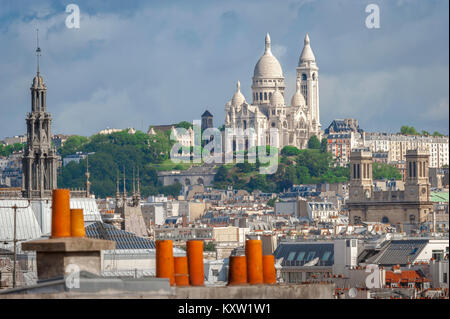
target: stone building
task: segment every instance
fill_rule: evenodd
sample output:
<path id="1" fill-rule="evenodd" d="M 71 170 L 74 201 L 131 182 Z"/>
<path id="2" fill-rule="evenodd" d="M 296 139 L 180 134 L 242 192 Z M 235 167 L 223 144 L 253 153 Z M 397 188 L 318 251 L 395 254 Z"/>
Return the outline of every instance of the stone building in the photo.
<path id="1" fill-rule="evenodd" d="M 405 135 L 399 134 L 377 133 L 371 133 L 365 132 L 363 135 L 363 141 L 364 147 L 368 147 L 373 152 L 388 152 L 388 162 L 391 163 L 405 161 L 405 157 L 408 150 L 420 148 L 426 150 L 429 155 L 429 167 L 435 167 L 440 168 L 445 165 L 449 166 L 449 141 L 448 136 L 435 137 L 431 136 Z"/>
<path id="2" fill-rule="evenodd" d="M 51 144 L 52 135 L 51 134 L 51 123 L 52 119 L 46 108 L 46 93 L 47 89 L 39 69 L 40 48 L 38 47 L 36 51 L 38 59 L 37 73 L 33 80 L 31 88 L 31 113 L 27 114 L 26 122 L 27 126 L 27 143 L 22 162 L 23 166 L 22 189 L 24 198 L 37 198 L 50 197 L 53 189 L 57 188 L 57 166 L 58 156 L 56 152 L 56 148 Z"/>
<path id="3" fill-rule="evenodd" d="M 197 185 L 212 186 L 217 169 L 212 165 L 208 165 L 207 164 L 200 166 L 193 166 L 186 170 L 182 170 L 162 171 L 158 172 L 158 179 L 162 182 L 163 186 L 171 185 L 176 183 L 180 183 L 182 185 L 186 187 L 193 185 Z"/>
<path id="4" fill-rule="evenodd" d="M 384 191 L 377 191 L 374 186 L 372 175 L 372 152 L 364 150 L 356 150 L 351 153 L 350 166 L 350 174 L 349 199 L 346 204 L 349 212 L 349 222 L 355 224 L 365 221 L 370 222 L 378 222 L 394 224 L 400 223 L 417 224 L 425 222 L 428 216 L 433 210 L 433 206 L 430 200 L 430 188 L 428 166 L 429 156 L 427 151 L 419 149 L 417 150 L 408 150 L 406 154 L 406 178 L 404 190 L 395 190 L 391 189 Z"/>
<path id="5" fill-rule="evenodd" d="M 125 179 L 125 173 L 123 179 L 123 193 L 121 199 L 119 189 L 119 183 L 117 179 L 116 201 L 116 205 L 114 211 L 114 215 L 120 216 L 120 225 L 121 229 L 135 234 L 140 237 L 144 237 L 148 236 L 148 233 L 145 221 L 143 215 L 140 202 L 141 201 L 140 192 L 140 187 L 139 176 L 137 182 L 137 190 L 136 192 L 135 185 L 134 175 L 133 178 L 133 191 L 131 201 L 128 200 Z"/>
<path id="6" fill-rule="evenodd" d="M 321 127 L 319 113 L 319 90 L 318 69 L 314 54 L 311 48 L 309 36 L 305 36 L 303 49 L 297 66 L 296 91 L 292 97 L 289 107 L 285 101 L 285 79 L 281 65 L 271 50 L 271 40 L 268 33 L 265 40 L 265 49 L 264 53 L 255 66 L 252 84 L 252 103 L 248 103 L 240 89 L 240 82 L 237 83 L 237 89 L 231 100 L 225 105 L 225 127 L 236 130 L 254 129 L 254 136 L 242 138 L 233 141 L 229 138 L 225 139 L 226 149 L 241 150 L 258 145 L 270 145 L 281 148 L 287 145 L 295 146 L 302 149 L 307 147 L 307 142 L 312 135 L 316 135 L 321 139 Z M 271 129 L 278 129 L 278 138 L 269 135 Z"/>
<path id="7" fill-rule="evenodd" d="M 202 114 L 201 119 L 201 129 L 202 133 L 205 129 L 212 128 L 213 128 L 213 115 L 207 110 Z"/>

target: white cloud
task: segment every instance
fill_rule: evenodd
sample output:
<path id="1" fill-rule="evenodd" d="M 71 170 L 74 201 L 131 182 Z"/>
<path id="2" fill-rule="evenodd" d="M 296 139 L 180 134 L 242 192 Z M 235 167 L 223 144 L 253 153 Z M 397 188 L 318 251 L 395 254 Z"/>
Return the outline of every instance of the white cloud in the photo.
<path id="1" fill-rule="evenodd" d="M 240 79 L 243 92 L 249 100 L 254 65 L 263 52 L 265 32 L 271 33 L 273 51 L 282 65 L 286 80 L 286 102 L 290 101 L 295 88 L 295 72 L 305 33 L 309 32 L 320 71 L 321 122 L 324 128 L 333 118 L 348 116 L 359 118 L 362 126 L 375 130 L 395 129 L 402 125 L 413 125 L 425 129 L 432 126 L 448 133 L 448 120 L 426 114 L 441 114 L 448 103 L 448 32 L 442 28 L 441 9 L 439 5 L 430 6 L 431 14 L 427 16 L 398 18 L 395 4 L 382 12 L 382 29 L 377 33 L 369 33 L 363 28 L 365 13 L 353 3 L 321 1 L 292 1 L 282 4 L 271 1 L 244 2 L 230 1 L 191 5 L 181 4 L 147 5 L 125 15 L 119 10 L 95 11 L 89 15 L 81 6 L 81 29 L 67 29 L 64 23 L 66 15 L 45 4 L 28 8 L 27 14 L 37 11 L 46 18 L 34 20 L 14 19 L 6 28 L 0 24 L 0 43 L 4 44 L 0 53 L 0 119 L 9 118 L 0 128 L 0 136 L 20 134 L 25 130 L 25 115 L 29 110 L 29 87 L 35 71 L 35 28 L 38 23 L 41 30 L 42 66 L 41 70 L 48 87 L 48 110 L 54 117 L 54 130 L 64 133 L 92 134 L 107 126 L 134 126 L 172 123 L 197 118 L 207 108 L 215 115 L 214 123 L 220 125 L 224 119 L 224 104 L 234 94 L 236 80 Z M 413 11 L 418 6 L 424 7 L 423 2 L 412 1 L 403 5 Z"/>

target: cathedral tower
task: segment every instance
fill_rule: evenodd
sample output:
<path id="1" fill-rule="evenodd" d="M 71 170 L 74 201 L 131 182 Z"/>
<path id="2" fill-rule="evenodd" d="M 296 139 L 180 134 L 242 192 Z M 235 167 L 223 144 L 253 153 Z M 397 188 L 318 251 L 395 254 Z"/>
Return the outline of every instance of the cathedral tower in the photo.
<path id="1" fill-rule="evenodd" d="M 350 176 L 349 199 L 352 202 L 362 202 L 372 197 L 373 189 L 372 161 L 372 156 L 371 152 L 363 150 L 356 150 L 352 151 L 350 159 Z"/>
<path id="2" fill-rule="evenodd" d="M 31 113 L 27 114 L 26 122 L 27 126 L 27 144 L 22 161 L 23 167 L 23 184 L 22 188 L 23 196 L 29 198 L 36 198 L 51 197 L 52 190 L 57 188 L 57 156 L 55 147 L 51 145 L 51 116 L 46 109 L 46 86 L 40 72 L 39 60 L 41 51 L 38 43 L 36 51 L 37 59 L 37 73 L 33 80 L 31 88 Z"/>
<path id="3" fill-rule="evenodd" d="M 429 156 L 428 152 L 423 150 L 416 149 L 414 150 L 407 150 L 406 156 L 406 170 L 405 195 L 405 199 L 412 201 L 429 201 L 430 195 L 429 170 Z"/>
<path id="4" fill-rule="evenodd" d="M 315 56 L 311 48 L 308 34 L 306 34 L 304 41 L 304 47 L 302 51 L 297 69 L 297 79 L 300 83 L 301 92 L 306 102 L 308 113 L 308 118 L 312 133 L 316 135 L 320 138 L 320 130 L 321 128 L 319 112 L 319 89 L 318 72 L 319 68 L 317 66 Z"/>

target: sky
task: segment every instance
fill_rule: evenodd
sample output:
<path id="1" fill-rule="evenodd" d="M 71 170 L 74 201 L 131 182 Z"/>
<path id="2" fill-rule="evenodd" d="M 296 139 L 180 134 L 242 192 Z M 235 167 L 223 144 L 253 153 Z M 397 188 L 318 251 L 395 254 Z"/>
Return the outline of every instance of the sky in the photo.
<path id="1" fill-rule="evenodd" d="M 449 0 L 388 0 L 384 1 L 342 0 L 220 1 L 204 0 L 177 1 L 97 0 L 82 1 L 30 0 L 0 0 L 0 138 L 26 133 L 25 116 L 31 110 L 29 89 L 36 70 L 36 28 L 39 28 L 41 51 L 40 70 L 47 86 L 47 111 L 51 113 L 53 134 L 75 134 L 88 136 L 106 128 L 134 128 L 146 131 L 149 126 L 197 120 L 207 108 L 214 116 L 214 125 L 218 127 L 224 123 L 226 102 L 234 95 L 238 79 L 247 101 L 251 103 L 251 81 L 255 64 L 264 52 L 265 33 L 270 32 L 273 53 L 281 63 L 286 81 L 286 101 L 289 102 L 295 90 L 296 69 L 306 33 L 308 32 L 319 69 L 321 129 L 327 128 L 333 119 L 356 118 L 364 131 L 397 133 L 402 125 L 414 126 L 417 130 L 436 131 L 449 135 Z M 80 28 L 66 28 L 66 6 L 71 3 L 78 5 L 80 12 Z M 366 28 L 367 15 L 366 6 L 373 3 L 380 8 L 380 28 Z"/>

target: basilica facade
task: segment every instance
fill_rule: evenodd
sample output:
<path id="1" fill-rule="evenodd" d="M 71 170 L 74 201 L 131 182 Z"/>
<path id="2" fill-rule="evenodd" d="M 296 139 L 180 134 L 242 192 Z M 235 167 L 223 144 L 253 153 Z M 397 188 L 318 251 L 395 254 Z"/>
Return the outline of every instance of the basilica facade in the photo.
<path id="1" fill-rule="evenodd" d="M 252 80 L 252 102 L 248 103 L 241 91 L 240 84 L 238 80 L 236 91 L 231 100 L 226 103 L 225 110 L 225 127 L 235 131 L 253 129 L 254 135 L 248 140 L 244 140 L 240 143 L 233 142 L 233 149 L 242 149 L 250 146 L 269 145 L 279 148 L 289 145 L 302 149 L 307 148 L 307 144 L 310 137 L 316 135 L 320 140 L 322 135 L 319 112 L 319 88 L 318 69 L 314 54 L 311 48 L 309 36 L 305 36 L 303 49 L 301 53 L 296 71 L 296 90 L 290 101 L 290 105 L 286 103 L 285 90 L 285 79 L 281 65 L 271 50 L 271 40 L 268 33 L 265 39 L 265 50 L 263 55 L 258 61 L 254 69 L 254 74 Z M 272 135 L 274 131 L 278 132 Z"/>

